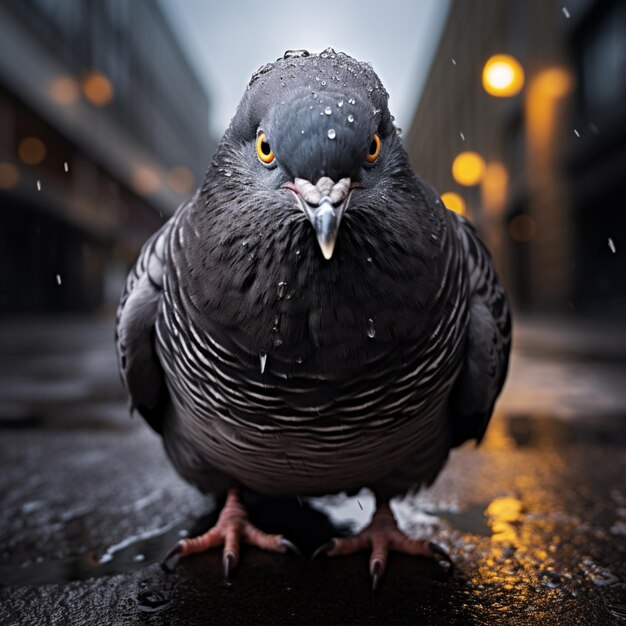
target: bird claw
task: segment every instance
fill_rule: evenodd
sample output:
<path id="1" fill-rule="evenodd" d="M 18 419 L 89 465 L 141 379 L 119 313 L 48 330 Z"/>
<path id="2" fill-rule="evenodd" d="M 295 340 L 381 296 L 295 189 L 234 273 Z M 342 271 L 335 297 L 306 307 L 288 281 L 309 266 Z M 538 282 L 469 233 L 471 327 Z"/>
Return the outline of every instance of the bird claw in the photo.
<path id="1" fill-rule="evenodd" d="M 174 545 L 168 552 L 162 561 L 161 566 L 164 571 L 168 573 L 173 573 L 180 560 L 182 552 L 182 546 L 179 542 Z"/>
<path id="2" fill-rule="evenodd" d="M 309 560 L 314 560 L 318 557 L 323 554 L 327 554 L 330 549 L 334 546 L 334 541 L 330 540 L 320 546 L 315 550 Z"/>
<path id="3" fill-rule="evenodd" d="M 223 556 L 223 567 L 224 579 L 228 583 L 230 574 L 233 568 L 234 570 L 235 559 L 234 554 L 228 553 Z"/>
<path id="4" fill-rule="evenodd" d="M 448 554 L 442 547 L 437 544 L 433 542 L 429 542 L 428 546 L 432 553 L 435 559 L 440 565 L 444 563 L 446 564 L 443 568 L 447 573 L 451 572 L 454 567 L 454 564 L 451 558 Z"/>
<path id="5" fill-rule="evenodd" d="M 373 564 L 371 573 L 372 579 L 372 591 L 376 591 L 382 577 L 382 571 L 383 569 L 381 561 L 377 561 Z"/>
<path id="6" fill-rule="evenodd" d="M 297 546 L 287 539 L 283 537 L 281 537 L 278 542 L 280 546 L 284 547 L 286 551 L 289 551 L 301 558 L 303 558 L 301 551 L 297 547 Z"/>

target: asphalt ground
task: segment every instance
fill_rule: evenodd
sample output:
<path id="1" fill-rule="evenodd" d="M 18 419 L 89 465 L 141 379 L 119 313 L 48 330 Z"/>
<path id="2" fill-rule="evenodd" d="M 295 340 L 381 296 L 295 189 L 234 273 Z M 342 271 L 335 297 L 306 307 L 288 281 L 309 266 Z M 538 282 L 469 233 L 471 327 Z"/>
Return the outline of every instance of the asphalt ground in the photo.
<path id="1" fill-rule="evenodd" d="M 130 419 L 117 375 L 110 320 L 63 319 L 3 322 L 0 326 L 0 624 L 149 624 L 350 623 L 609 625 L 626 623 L 626 344 L 623 335 L 610 327 L 530 320 L 518 324 L 510 378 L 483 445 L 466 445 L 452 453 L 449 463 L 431 488 L 392 504 L 402 527 L 410 536 L 426 537 L 447 548 L 456 566 L 451 574 L 429 560 L 392 554 L 381 587 L 372 593 L 366 553 L 346 557 L 310 559 L 243 548 L 239 566 L 228 582 L 224 582 L 219 551 L 184 559 L 173 574 L 164 572 L 158 563 L 179 537 L 203 531 L 216 519 L 216 503 L 184 483 L 169 465 L 158 437 L 138 418 Z M 283 532 L 308 555 L 334 534 L 357 531 L 369 522 L 375 504 L 366 491 L 353 498 L 338 496 L 317 499 L 269 500 L 245 496 L 253 520 L 267 531 Z"/>

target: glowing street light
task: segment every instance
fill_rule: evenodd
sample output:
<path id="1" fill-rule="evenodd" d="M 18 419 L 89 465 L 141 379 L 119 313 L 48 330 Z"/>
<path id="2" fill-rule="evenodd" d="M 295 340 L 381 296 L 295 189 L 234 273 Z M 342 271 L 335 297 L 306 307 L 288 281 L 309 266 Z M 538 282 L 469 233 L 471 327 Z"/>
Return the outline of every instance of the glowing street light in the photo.
<path id="1" fill-rule="evenodd" d="M 441 200 L 446 208 L 463 216 L 467 215 L 467 210 L 465 201 L 462 196 L 457 193 L 453 192 L 446 192 L 441 196 Z"/>
<path id="2" fill-rule="evenodd" d="M 485 163 L 483 159 L 478 153 L 471 151 L 465 151 L 458 154 L 455 158 L 452 164 L 452 174 L 455 181 L 460 184 L 466 186 L 473 186 L 479 183 L 483 176 L 485 168 Z"/>
<path id="3" fill-rule="evenodd" d="M 510 97 L 519 93 L 524 84 L 524 71 L 521 65 L 514 57 L 503 54 L 498 54 L 489 58 L 483 69 L 482 78 L 484 90 L 491 95 L 499 97 Z"/>

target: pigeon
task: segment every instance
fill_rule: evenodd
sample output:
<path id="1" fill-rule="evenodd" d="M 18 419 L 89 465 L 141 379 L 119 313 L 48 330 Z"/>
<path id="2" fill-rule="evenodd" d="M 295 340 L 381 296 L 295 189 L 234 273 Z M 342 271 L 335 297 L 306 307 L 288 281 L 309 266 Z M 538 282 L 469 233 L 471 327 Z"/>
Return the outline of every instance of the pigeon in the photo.
<path id="1" fill-rule="evenodd" d="M 296 547 L 283 536 L 266 533 L 251 523 L 240 494 L 243 489 L 271 496 L 314 496 L 371 489 L 378 506 L 369 526 L 356 536 L 333 539 L 323 550 L 330 556 L 371 549 L 369 571 L 376 587 L 392 550 L 439 559 L 443 550 L 427 540 L 410 538 L 398 529 L 389 501 L 432 483 L 442 469 L 451 449 L 470 439 L 481 441 L 507 374 L 512 322 L 505 292 L 496 275 L 490 256 L 470 222 L 445 208 L 435 191 L 413 172 L 388 107 L 388 95 L 371 65 L 329 48 L 316 55 L 300 49 L 260 68 L 253 76 L 198 190 L 145 244 L 126 282 L 118 309 L 116 339 L 120 370 L 131 405 L 163 439 L 165 451 L 180 476 L 204 493 L 227 499 L 215 526 L 201 536 L 180 540 L 169 556 L 176 559 L 222 545 L 225 575 L 237 565 L 242 543 L 281 553 Z"/>

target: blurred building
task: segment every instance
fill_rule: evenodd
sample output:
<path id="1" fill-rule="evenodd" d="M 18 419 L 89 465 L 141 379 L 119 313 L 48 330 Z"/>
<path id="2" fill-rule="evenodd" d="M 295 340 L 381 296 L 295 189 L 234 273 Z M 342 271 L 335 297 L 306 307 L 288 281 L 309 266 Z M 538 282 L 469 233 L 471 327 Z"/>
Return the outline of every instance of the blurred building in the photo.
<path id="1" fill-rule="evenodd" d="M 517 0 L 454 0 L 440 44 L 406 142 L 415 170 L 438 189 L 448 203 L 462 205 L 484 236 L 518 308 L 538 311 L 626 312 L 626 71 L 626 3 L 621 0 L 531 0 L 522 3 Z M 509 54 L 521 64 L 521 68 L 502 66 L 522 89 L 514 96 L 496 97 L 483 88 L 483 67 L 494 54 Z M 468 157 L 455 158 L 466 151 L 477 153 Z M 490 75 L 497 82 L 503 75 Z"/>
<path id="2" fill-rule="evenodd" d="M 209 101 L 160 12 L 158 3 L 148 0 L 2 0 L 0 14 L 0 313 L 82 310 L 91 311 L 116 301 L 128 265 L 133 261 L 141 244 L 199 184 L 215 148 L 208 131 Z"/>

